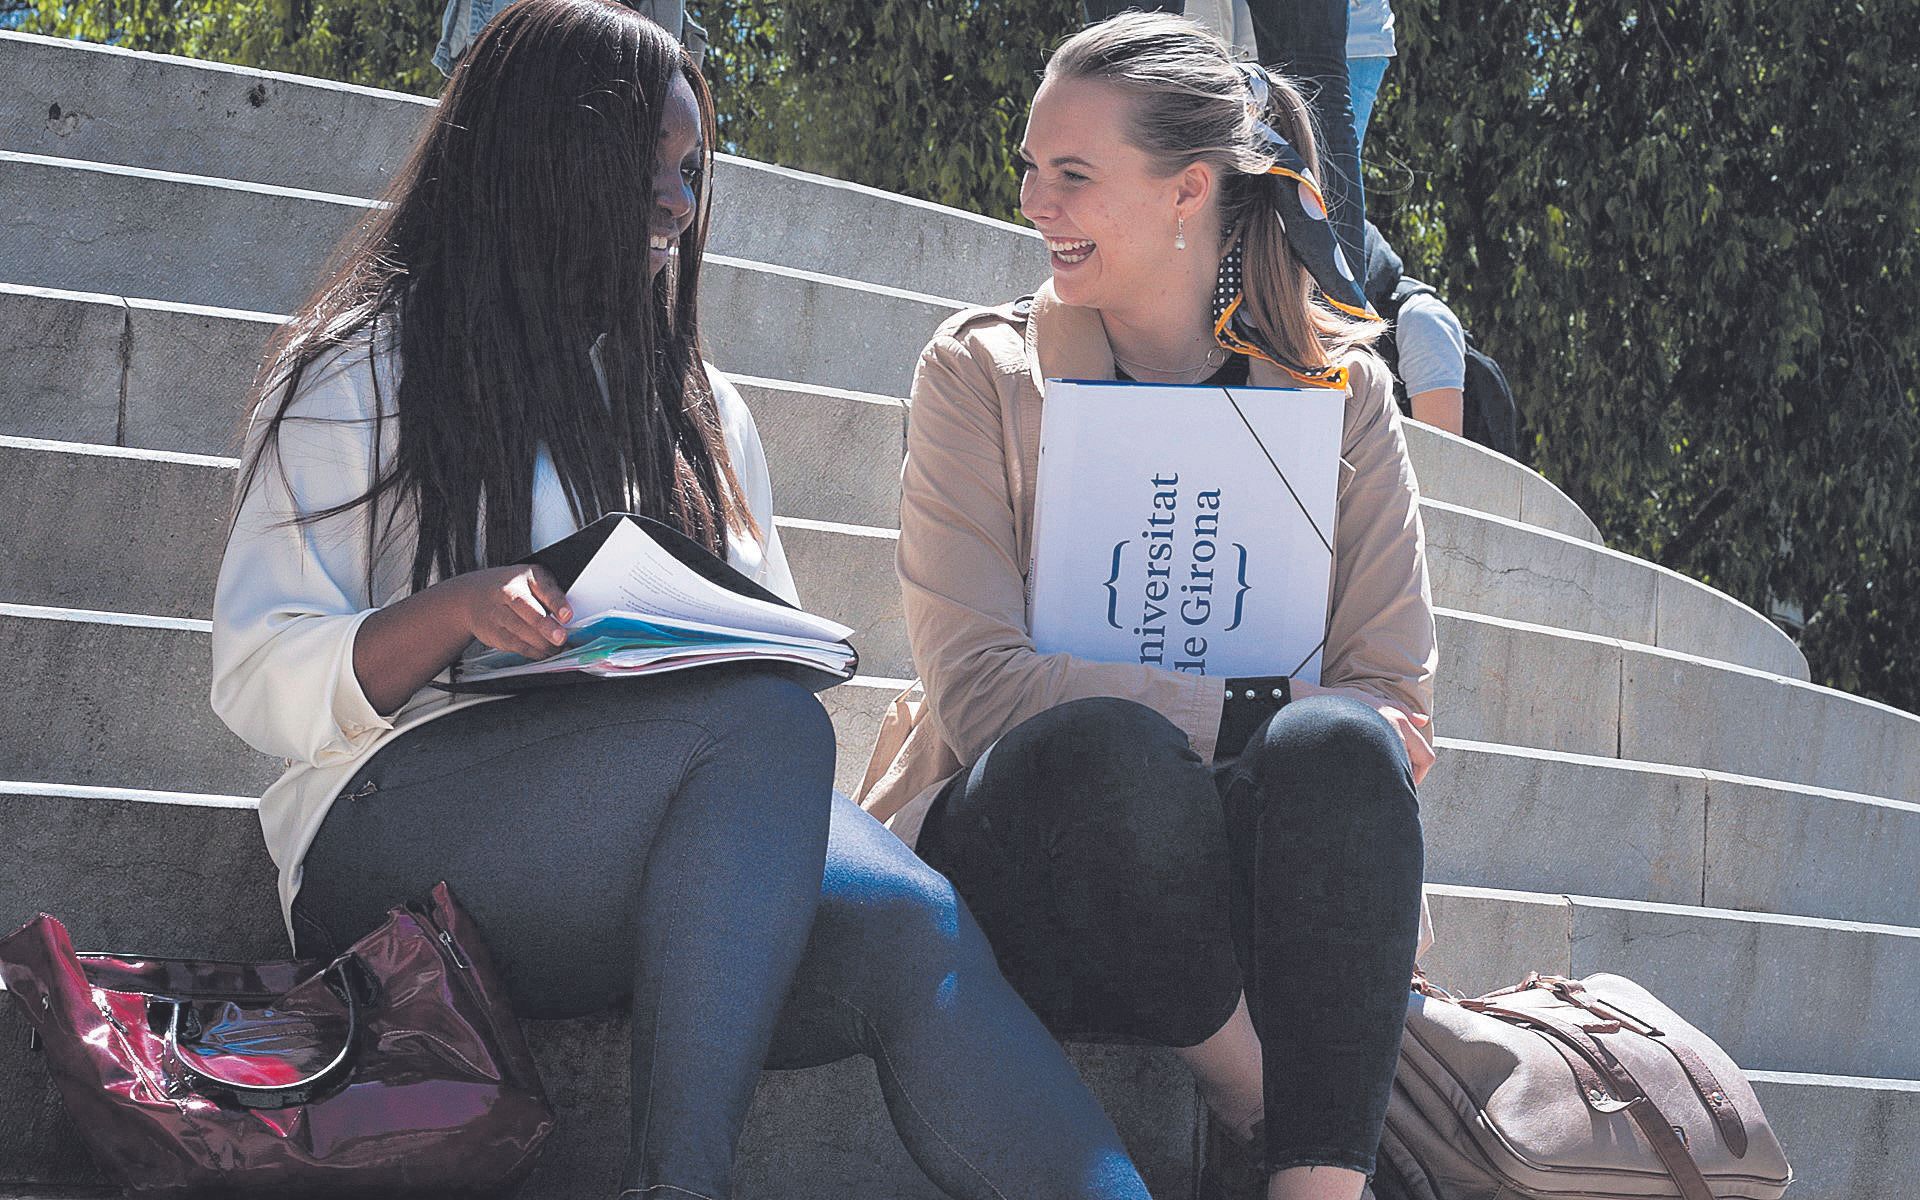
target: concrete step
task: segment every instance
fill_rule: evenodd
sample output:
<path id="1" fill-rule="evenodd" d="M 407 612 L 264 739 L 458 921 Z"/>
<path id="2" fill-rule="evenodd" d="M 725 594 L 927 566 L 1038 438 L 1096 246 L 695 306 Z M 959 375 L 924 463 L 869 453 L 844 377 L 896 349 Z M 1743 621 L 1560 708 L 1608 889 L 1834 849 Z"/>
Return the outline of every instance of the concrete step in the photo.
<path id="1" fill-rule="evenodd" d="M 362 198 L 380 197 L 436 106 L 431 100 L 315 79 L 0 31 L 0 150 L 173 172 Z M 848 278 L 959 297 L 971 303 L 998 303 L 1034 289 L 1047 270 L 1041 241 L 1031 229 L 813 174 L 716 154 L 710 251 Z"/>
<path id="2" fill-rule="evenodd" d="M 1920 853 L 1920 804 L 1712 771 L 1440 737 L 1438 760 L 1419 791 L 1426 834 L 1426 874 L 1430 882 L 1592 895 L 1675 904 L 1920 927 L 1920 889 L 1913 884 Z"/>
<path id="3" fill-rule="evenodd" d="M 1778 626 L 1734 598 L 1666 568 L 1578 538 L 1440 501 L 1428 500 L 1422 505 L 1434 602 L 1450 608 L 1583 631 L 1735 663 L 1803 680 L 1809 678 L 1805 655 Z"/>
<path id="4" fill-rule="evenodd" d="M 1440 611 L 1436 732 L 1448 737 L 1647 762 L 1675 764 L 1911 801 L 1920 800 L 1920 718 L 1889 706 L 1765 671 L 1630 642 L 1496 618 Z"/>
<path id="5" fill-rule="evenodd" d="M 1742 1062 L 1765 1065 L 1824 1054 L 1867 1029 L 1905 1039 L 1905 1025 L 1868 1008 L 1898 1003 L 1915 970 L 1916 931 L 1552 895 L 1440 886 L 1432 889 L 1442 942 L 1429 964 L 1439 978 L 1468 991 L 1510 982 L 1526 969 L 1627 972 L 1698 1021 Z M 42 907 L 63 916 L 82 947 L 172 955 L 278 956 L 284 953 L 272 882 L 249 798 L 0 784 L 0 830 L 10 869 L 0 873 L 0 925 L 8 926 Z M 744 1147 L 756 1195 L 928 1195 L 893 1142 L 864 1063 L 766 1077 Z M 1886 1188 L 1920 1164 L 1920 1083 L 1836 1074 L 1754 1073 L 1762 1100 L 1797 1169 L 1796 1193 L 1835 1198 L 1904 1195 Z M 607 1159 L 583 1148 L 617 1143 L 618 1055 L 595 1052 L 625 1030 L 610 1020 L 535 1024 L 532 1032 L 566 1120 L 569 1168 L 535 1194 L 556 1196 L 607 1169 Z M 1076 1047 L 1076 1056 L 1146 1165 L 1177 1177 L 1193 1113 L 1191 1089 L 1164 1055 Z M 45 1084 L 38 1060 L 22 1052 L 19 1036 L 0 1036 L 0 1073 L 15 1082 L 0 1113 L 0 1180 L 82 1184 L 96 1179 Z M 825 1185 L 853 1170 L 862 1187 L 779 1189 L 763 1171 L 772 1159 L 806 1172 L 808 1185 Z M 1857 1054 L 1879 1071 L 1902 1059 L 1871 1039 Z M 1808 1015 L 1823 1010 L 1862 1015 L 1829 1031 Z M 1815 1031 L 1811 1040 L 1764 1031 L 1775 1019 Z M 0 1003 L 0 1027 L 18 1025 L 18 1015 Z M 1429 806 L 1429 828 L 1449 822 Z"/>
<path id="6" fill-rule="evenodd" d="M 0 323 L 17 334 L 0 347 L 0 434 L 201 454 L 233 454 L 242 399 L 278 316 L 0 282 Z M 1426 497 L 1597 542 L 1599 537 L 1571 501 L 1544 479 L 1511 460 L 1439 431 L 1409 422 L 1406 436 Z M 732 345 L 724 329 L 710 330 L 708 351 L 754 401 L 753 389 L 796 391 L 804 414 L 815 395 L 847 396 L 828 383 L 808 382 L 794 370 L 827 375 L 816 355 L 764 366 L 771 355 L 751 344 Z M 845 488 L 876 486 L 897 506 L 898 449 L 874 461 L 878 444 L 862 435 L 856 454 L 830 472 Z M 854 395 L 874 403 L 906 396 L 905 385 Z M 933 326 L 917 330 L 902 362 L 909 366 Z M 772 405 L 754 406 L 772 448 L 774 433 L 766 429 Z M 891 525 L 850 514 L 826 518 Z M 833 435 L 841 426 L 830 423 L 822 432 Z"/>
<path id="7" fill-rule="evenodd" d="M 239 442 L 245 392 L 258 367 L 266 341 L 283 318 L 274 315 L 73 292 L 0 282 L 0 325 L 11 333 L 0 346 L 0 415 L 6 434 L 186 452 L 232 452 Z"/>
<path id="8" fill-rule="evenodd" d="M 0 778 L 255 796 L 280 775 L 280 764 L 254 752 L 226 729 L 209 709 L 209 625 L 203 621 L 0 605 L 0 653 L 14 663 L 19 685 L 0 691 Z M 821 694 L 834 719 L 841 749 L 835 785 L 850 792 L 859 782 L 881 715 L 906 682 L 870 674 Z"/>
<path id="9" fill-rule="evenodd" d="M 1774 1131 L 1786 1149 L 1795 1174 L 1791 1195 L 1797 1200 L 1912 1200 L 1912 1183 L 1920 1174 L 1920 1082 L 1766 1071 L 1748 1071 Z M 887 1176 L 883 1189 L 830 1190 L 812 1193 L 781 1186 L 796 1159 L 791 1155 L 782 1162 L 783 1175 L 771 1180 L 756 1179 L 741 1194 L 744 1200 L 772 1198 L 923 1195 L 901 1189 L 925 1186 L 905 1173 Z M 0 1198 L 11 1200 L 90 1200 L 119 1194 L 96 1186 L 72 1188 L 40 1184 L 18 1189 L 0 1185 Z M 800 1082 L 817 1077 L 832 1087 L 861 1085 L 859 1064 L 851 1063 L 789 1077 Z M 889 1132 L 879 1128 L 872 1147 L 861 1147 L 865 1161 L 897 1169 L 899 1148 L 885 1140 Z M 1086 1060 L 1093 1048 L 1069 1047 L 1089 1076 L 1095 1068 Z M 767 1127 L 758 1106 L 754 1115 L 756 1133 Z M 1184 1196 L 1187 1190 L 1156 1190 L 1155 1195 Z M 767 1087 L 776 1077 L 768 1076 L 759 1104 L 769 1102 Z M 74 1167 L 61 1167 L 63 1174 L 75 1174 Z M 1114 1090 L 1103 1086 L 1103 1094 L 1110 1099 Z M 877 1128 L 877 1112 L 867 1120 Z"/>
<path id="10" fill-rule="evenodd" d="M 108 611 L 209 618 L 237 467 L 231 459 L 0 438 L 0 502 L 27 513 L 50 496 L 70 497 L 59 518 L 20 522 L 14 551 L 0 563 L 0 599 L 77 609 L 83 602 L 106 605 Z M 883 675 L 911 675 L 894 572 L 895 531 L 875 527 L 779 516 L 775 521 L 802 595 L 812 610 L 852 627 L 867 671 Z"/>
<path id="11" fill-rule="evenodd" d="M 1566 894 L 1434 883 L 1428 885 L 1438 941 L 1423 963 L 1437 983 L 1470 996 L 1504 986 L 1533 971 L 1581 976 L 1607 970 L 1632 976 L 1712 1036 L 1739 1062 L 1769 1069 L 1900 1078 L 1920 1076 L 1920 1038 L 1901 1017 L 1920 978 L 1920 928 Z M 24 860 L 0 887 L 0 927 L 11 928 L 41 908 L 68 920 L 79 945 L 149 953 L 258 957 L 284 954 L 271 868 L 250 809 L 224 797 L 136 797 L 133 793 L 33 794 L 15 785 L 0 785 L 0 821 L 27 836 L 7 852 Z M 68 839 L 95 828 L 93 849 L 57 872 L 27 851 L 70 846 Z M 1845 1012 L 1847 1021 L 1823 1021 L 1820 1015 Z"/>
<path id="12" fill-rule="evenodd" d="M 809 1200 L 883 1196 L 900 1200 L 940 1200 L 941 1196 L 906 1155 L 887 1116 L 870 1061 L 857 1057 L 817 1068 L 763 1073 L 739 1146 L 735 1195 L 744 1200 Z M 625 1145 L 629 1081 L 625 1067 L 631 1024 L 622 1016 L 524 1023 L 558 1120 L 540 1167 L 516 1196 L 521 1200 L 568 1200 L 573 1197 L 614 1195 Z M 1185 1069 L 1170 1051 L 1153 1048 L 1071 1045 L 1067 1053 L 1115 1123 L 1154 1196 L 1191 1196 L 1197 1174 L 1201 1103 Z M 8 1103 L 0 1107 L 0 1185 L 48 1187 L 70 1196 L 105 1183 L 54 1092 L 41 1057 L 24 1050 L 25 1026 L 13 1004 L 0 995 L 0 1076 L 10 1080 Z"/>
<path id="13" fill-rule="evenodd" d="M 0 438 L 37 438 L 201 456 L 231 454 L 238 445 L 243 398 L 266 340 L 282 319 L 276 316 L 0 284 L 0 320 L 18 335 L 0 350 Z M 898 474 L 905 436 L 905 404 L 891 396 L 730 372 L 728 377 L 746 398 L 767 449 L 775 492 L 788 512 L 812 518 L 891 526 L 898 521 Z"/>
<path id="14" fill-rule="evenodd" d="M 1791 1194 L 1795 1200 L 1910 1200 L 1920 1177 L 1920 1081 L 1750 1070 L 1748 1075 L 1795 1172 Z"/>
<path id="15" fill-rule="evenodd" d="M 366 201 L 120 167 L 79 164 L 0 152 L 0 189 L 65 191 L 64 201 L 49 197 L 45 211 L 17 205 L 8 211 L 0 241 L 0 278 L 36 286 L 253 311 L 292 312 L 318 282 L 318 270 L 342 232 L 369 212 Z M 963 303 L 939 296 L 711 253 L 702 272 L 702 330 L 710 331 L 708 352 L 725 369 L 874 392 L 902 391 L 929 332 Z"/>
<path id="16" fill-rule="evenodd" d="M 1629 976 L 1659 996 L 1747 1067 L 1893 1078 L 1920 1077 L 1920 1041 L 1903 1015 L 1911 1009 L 1911 989 L 1920 985 L 1920 928 L 1569 895 L 1428 884 L 1437 941 L 1422 963 L 1435 983 L 1471 996 L 1513 983 L 1531 971 L 1580 977 L 1604 970 Z"/>
<path id="17" fill-rule="evenodd" d="M 0 149 L 163 169 L 362 196 L 380 195 L 436 104 L 432 100 L 384 90 L 65 39 L 0 30 Z"/>
<path id="18" fill-rule="evenodd" d="M 1428 880 L 1436 884 L 1606 896 L 1615 899 L 1903 926 L 1920 924 L 1912 867 L 1920 858 L 1920 806 L 1716 773 L 1441 739 L 1439 762 L 1421 790 Z M 92 944 L 148 947 L 155 953 L 271 954 L 282 939 L 277 919 L 245 901 L 274 878 L 259 849 L 254 797 L 154 791 L 67 782 L 0 782 L 0 840 L 13 864 L 0 886 L 0 928 L 22 919 L 38 904 L 77 914 L 74 933 Z M 890 693 L 878 685 L 827 692 L 841 734 L 843 791 L 867 746 L 861 726 L 876 721 Z M 156 889 L 198 896 L 189 915 L 147 902 L 114 883 L 133 861 Z"/>
<path id="19" fill-rule="evenodd" d="M 1875 703 L 1774 675 L 1610 639 L 1442 609 L 1437 732 L 1448 737 L 1601 757 L 1683 765 L 1908 801 L 1920 798 L 1920 718 Z M 0 777 L 238 793 L 256 791 L 271 774 L 218 724 L 206 707 L 205 621 L 0 604 L 0 651 L 16 664 L 17 687 L 0 698 Z M 908 674 L 897 622 L 897 602 L 842 590 L 818 606 L 832 613 L 836 597 L 850 603 L 837 617 L 863 630 L 864 670 L 894 679 Z M 795 528 L 794 550 L 804 590 L 809 569 L 840 570 L 833 556 L 807 548 L 814 530 Z M 74 747 L 54 744 L 36 732 L 46 728 L 84 736 L 82 776 L 75 778 Z M 1751 713 L 1750 727 L 1732 731 L 1717 713 Z M 842 743 L 863 759 L 868 742 Z M 833 549 L 853 554 L 858 545 L 840 540 Z M 843 774 L 858 767 L 843 758 Z"/>
<path id="20" fill-rule="evenodd" d="M 49 494 L 75 497 L 58 522 L 28 523 L 20 532 L 20 552 L 0 565 L 0 597 L 9 601 L 194 617 L 208 616 L 234 474 L 233 459 L 0 437 L 0 506 L 22 512 Z M 1430 500 L 1424 505 L 1435 600 L 1445 606 L 1646 642 L 1660 636 L 1676 648 L 1764 668 L 1804 666 L 1796 648 L 1774 625 L 1737 602 L 1658 567 L 1578 539 Z M 808 517 L 847 510 L 896 521 L 902 410 L 882 399 L 793 390 L 754 380 L 743 389 L 764 425 L 780 511 Z M 796 525 L 783 535 L 802 575 L 803 596 L 837 598 L 875 637 L 875 668 L 890 674 L 910 674 L 897 604 L 892 530 L 848 523 Z M 126 540 L 123 532 L 136 527 L 157 536 Z"/>
<path id="21" fill-rule="evenodd" d="M 1403 426 L 1423 495 L 1595 543 L 1604 541 L 1598 529 L 1572 499 L 1539 473 L 1474 442 L 1418 422 L 1408 421 Z"/>

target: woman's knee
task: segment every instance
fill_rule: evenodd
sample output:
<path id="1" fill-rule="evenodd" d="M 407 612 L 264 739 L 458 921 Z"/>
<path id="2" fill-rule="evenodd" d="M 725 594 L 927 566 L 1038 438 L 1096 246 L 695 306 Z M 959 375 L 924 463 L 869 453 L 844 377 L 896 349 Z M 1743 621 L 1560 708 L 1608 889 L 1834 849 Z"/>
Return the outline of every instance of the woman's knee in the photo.
<path id="1" fill-rule="evenodd" d="M 1351 791 L 1351 784 L 1371 783 L 1390 787 L 1404 780 L 1409 794 L 1411 787 L 1406 747 L 1391 724 L 1371 706 L 1345 696 L 1312 696 L 1285 706 L 1269 723 L 1262 736 L 1249 745 L 1241 760 L 1240 768 L 1263 784 L 1328 784 L 1336 794 Z M 1316 786 L 1309 790 L 1322 794 L 1328 787 Z"/>
<path id="2" fill-rule="evenodd" d="M 1184 732 L 1157 711 L 1132 701 L 1105 696 L 1066 702 L 1029 719 L 1001 738 L 974 769 L 977 784 L 1017 797 L 1036 814 L 1050 814 L 1055 830 L 1077 826 L 1093 831 L 1137 829 L 1165 836 L 1210 793 L 1204 768 Z"/>
<path id="3" fill-rule="evenodd" d="M 831 743 L 833 735 L 831 722 L 816 694 L 783 668 L 743 667 L 716 672 L 711 684 L 711 707 L 737 723 L 768 730 L 781 729 L 792 730 L 801 738 Z"/>
<path id="4" fill-rule="evenodd" d="M 869 993 L 878 985 L 895 996 L 903 990 L 929 1003 L 933 992 L 966 966 L 992 968 L 991 950 L 951 882 L 920 859 L 892 833 L 849 800 L 836 794 L 821 899 L 806 970 Z"/>
<path id="5" fill-rule="evenodd" d="M 1311 697 L 1284 708 L 1236 768 L 1245 801 L 1254 820 L 1274 833 L 1267 844 L 1292 848 L 1285 853 L 1341 859 L 1348 869 L 1391 876 L 1420 874 L 1424 842 L 1417 795 L 1404 746 L 1391 724 L 1369 706 L 1343 697 Z M 1363 862 L 1353 861 L 1347 849 L 1361 845 L 1369 847 Z"/>
<path id="6" fill-rule="evenodd" d="M 1009 923 L 1039 905 L 1094 939 L 1122 938 L 1153 923 L 1170 898 L 1197 892 L 1224 897 L 1226 848 L 1224 815 L 1210 776 L 1183 732 L 1158 712 L 1128 700 L 1093 698 L 1068 702 L 1030 719 L 997 741 L 948 800 L 938 820 L 934 857 L 958 882 L 998 945 Z"/>
<path id="7" fill-rule="evenodd" d="M 1187 737 L 1162 714 L 1138 702 L 1112 697 L 1089 697 L 1062 703 L 1031 717 L 1001 737 L 989 751 L 995 766 L 1071 777 L 1089 773 L 1118 774 L 1137 764 L 1175 758 L 1187 749 Z"/>
<path id="8" fill-rule="evenodd" d="M 697 702 L 701 711 L 691 715 L 713 739 L 712 751 L 744 755 L 765 763 L 772 771 L 789 780 L 831 780 L 836 754 L 835 732 L 830 717 L 813 691 L 780 670 L 749 668 L 717 672 Z"/>

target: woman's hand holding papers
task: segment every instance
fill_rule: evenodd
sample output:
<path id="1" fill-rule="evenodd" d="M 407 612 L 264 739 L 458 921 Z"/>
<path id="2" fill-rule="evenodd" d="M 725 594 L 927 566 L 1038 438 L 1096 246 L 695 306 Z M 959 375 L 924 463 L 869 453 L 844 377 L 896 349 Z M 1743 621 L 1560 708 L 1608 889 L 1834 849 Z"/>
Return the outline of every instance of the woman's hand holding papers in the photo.
<path id="1" fill-rule="evenodd" d="M 573 616 L 564 591 L 546 567 L 513 565 L 473 571 L 445 580 L 370 614 L 358 629 L 354 647 L 354 672 L 369 703 L 382 715 L 391 714 L 450 665 L 475 639 L 491 648 L 535 659 L 549 657 L 567 640 L 564 625 Z"/>
<path id="2" fill-rule="evenodd" d="M 549 570 L 537 565 L 515 565 L 467 573 L 450 582 L 464 585 L 467 593 L 466 628 L 471 638 L 493 648 L 536 660 L 549 656 L 566 641 L 565 622 L 572 617 L 565 593 Z"/>
<path id="3" fill-rule="evenodd" d="M 1429 738 L 1423 731 L 1431 725 L 1431 718 L 1425 714 L 1408 712 L 1355 688 L 1328 688 L 1296 679 L 1291 682 L 1292 697 L 1296 700 L 1319 694 L 1342 695 L 1358 700 L 1379 712 L 1401 738 L 1407 751 L 1413 779 L 1416 786 L 1421 783 L 1437 758 Z"/>

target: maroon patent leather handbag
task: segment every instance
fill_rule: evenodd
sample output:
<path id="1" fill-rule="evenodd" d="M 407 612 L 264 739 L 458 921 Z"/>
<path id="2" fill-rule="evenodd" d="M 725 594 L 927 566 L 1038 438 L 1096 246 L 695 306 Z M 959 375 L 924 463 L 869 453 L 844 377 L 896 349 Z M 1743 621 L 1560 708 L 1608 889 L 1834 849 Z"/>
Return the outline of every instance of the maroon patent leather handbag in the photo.
<path id="1" fill-rule="evenodd" d="M 0 942 L 0 979 L 24 1008 L 66 1106 L 101 1167 L 128 1193 L 141 1196 L 478 1196 L 505 1192 L 527 1175 L 554 1122 L 539 1076 L 478 931 L 442 883 L 427 903 L 394 908 L 382 925 L 331 962 L 206 963 L 76 953 L 61 922 L 43 914 Z"/>

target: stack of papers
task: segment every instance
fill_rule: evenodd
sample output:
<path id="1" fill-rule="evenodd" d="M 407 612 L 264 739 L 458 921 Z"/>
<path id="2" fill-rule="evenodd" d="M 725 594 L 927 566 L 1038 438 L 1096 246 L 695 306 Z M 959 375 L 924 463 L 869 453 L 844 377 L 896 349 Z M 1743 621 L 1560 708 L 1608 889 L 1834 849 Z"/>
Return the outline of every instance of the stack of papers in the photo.
<path id="1" fill-rule="evenodd" d="M 853 652 L 844 643 L 802 638 L 788 638 L 629 612 L 610 612 L 570 625 L 567 645 L 550 658 L 531 661 L 503 651 L 490 651 L 469 661 L 462 673 L 463 682 L 493 680 L 574 671 L 600 676 L 636 675 L 718 663 L 748 661 L 780 661 L 850 676 Z"/>
<path id="2" fill-rule="evenodd" d="M 566 588 L 575 619 L 568 626 L 568 641 L 554 655 L 537 661 L 494 649 L 465 660 L 458 674 L 459 686 L 501 684 L 562 674 L 627 677 L 728 663 L 753 662 L 787 663 L 824 672 L 835 682 L 852 676 L 858 665 L 850 628 L 791 606 L 667 527 L 617 513 L 532 556 L 531 561 L 550 567 Z M 596 542 L 589 561 L 569 583 L 565 564 Z"/>

